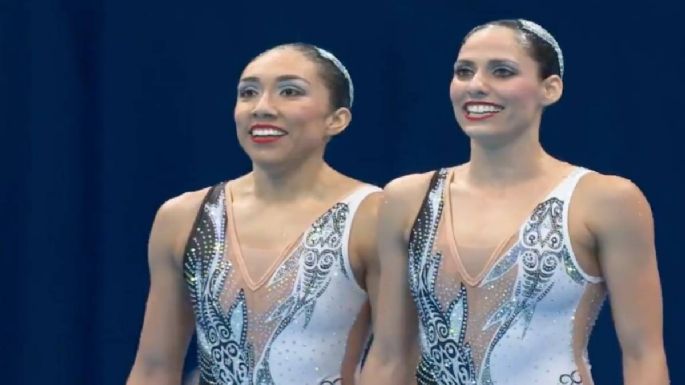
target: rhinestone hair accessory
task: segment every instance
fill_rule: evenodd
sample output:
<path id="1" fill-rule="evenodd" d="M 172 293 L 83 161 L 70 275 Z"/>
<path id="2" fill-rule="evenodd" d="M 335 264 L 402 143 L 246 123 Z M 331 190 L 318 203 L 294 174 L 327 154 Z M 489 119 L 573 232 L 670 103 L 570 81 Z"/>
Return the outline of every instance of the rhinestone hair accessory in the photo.
<path id="1" fill-rule="evenodd" d="M 354 98 L 354 89 L 351 77 L 347 69 L 337 57 L 330 52 L 324 49 L 317 47 L 315 47 L 319 55 L 333 63 L 341 72 L 344 76 L 348 83 L 348 91 L 350 103 L 350 107 L 352 106 Z"/>
<path id="2" fill-rule="evenodd" d="M 517 19 L 521 25 L 522 29 L 534 34 L 552 46 L 556 53 L 557 58 L 559 66 L 560 72 L 561 77 L 563 77 L 564 71 L 564 66 L 563 55 L 560 47 L 558 43 L 554 37 L 546 30 L 538 24 L 528 20 L 522 19 Z"/>

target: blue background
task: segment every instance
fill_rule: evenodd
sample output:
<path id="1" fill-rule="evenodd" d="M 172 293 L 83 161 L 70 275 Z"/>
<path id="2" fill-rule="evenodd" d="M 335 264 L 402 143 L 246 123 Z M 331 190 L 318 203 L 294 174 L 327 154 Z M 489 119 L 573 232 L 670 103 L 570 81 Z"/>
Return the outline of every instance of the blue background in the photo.
<path id="1" fill-rule="evenodd" d="M 2 304 L 2 384 L 123 384 L 136 350 L 148 286 L 146 243 L 154 213 L 164 199 L 248 172 L 250 163 L 235 141 L 232 113 L 237 79 L 247 61 L 262 50 L 280 43 L 302 40 L 332 50 L 349 68 L 357 90 L 352 127 L 330 144 L 327 159 L 334 167 L 357 178 L 381 185 L 399 175 L 460 163 L 467 159 L 468 143 L 455 123 L 448 95 L 452 66 L 462 36 L 473 26 L 492 19 L 522 17 L 540 22 L 558 38 L 566 58 L 565 92 L 561 101 L 544 114 L 541 140 L 548 151 L 559 158 L 603 172 L 629 177 L 641 187 L 653 206 L 664 299 L 665 340 L 673 385 L 685 382 L 683 314 L 678 280 L 682 279 L 683 201 L 683 73 L 685 54 L 682 9 L 674 2 L 658 0 L 632 5 L 621 2 L 560 2 L 452 0 L 418 1 L 200 1 L 64 0 L 24 1 L 0 0 L 0 145 L 2 222 L 0 240 L 3 274 Z M 605 306 L 591 340 L 590 356 L 597 385 L 620 384 L 621 358 L 609 312 Z"/>

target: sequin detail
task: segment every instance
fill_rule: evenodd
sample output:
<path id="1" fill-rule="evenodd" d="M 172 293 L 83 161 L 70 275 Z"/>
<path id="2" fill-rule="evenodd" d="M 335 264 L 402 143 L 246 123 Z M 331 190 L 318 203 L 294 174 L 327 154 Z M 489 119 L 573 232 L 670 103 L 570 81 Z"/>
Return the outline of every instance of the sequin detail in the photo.
<path id="1" fill-rule="evenodd" d="M 242 288 L 247 284 L 239 269 L 234 269 L 226 238 L 228 220 L 225 193 L 225 183 L 221 183 L 210 189 L 202 205 L 186 247 L 184 262 L 184 275 L 196 319 L 196 323 L 201 384 L 224 385 L 261 385 L 304 384 L 329 385 L 342 383 L 339 372 L 349 331 L 367 295 L 357 286 L 343 251 L 346 231 L 351 224 L 357 201 L 344 201 L 337 203 L 319 217 L 303 234 L 299 243 L 276 270 L 266 284 L 250 291 Z"/>
<path id="2" fill-rule="evenodd" d="M 528 384 L 537 381 L 556 383 L 557 378 L 563 384 L 580 384 L 579 370 L 552 378 L 553 371 L 542 369 L 541 361 L 534 361 L 534 368 L 541 368 L 538 372 L 511 368 L 512 362 L 525 362 L 526 355 L 543 359 L 553 367 L 568 367 L 576 365 L 571 344 L 575 313 L 583 294 L 590 284 L 578 266 L 569 248 L 570 241 L 564 238 L 567 233 L 565 226 L 566 200 L 578 179 L 573 174 L 534 209 L 529 218 L 520 228 L 518 240 L 500 257 L 477 286 L 464 285 L 456 267 L 441 275 L 445 261 L 444 250 L 439 245 L 439 231 L 443 210 L 443 200 L 448 172 L 444 168 L 435 174 L 411 233 L 409 244 L 408 276 L 410 290 L 418 311 L 422 358 L 416 373 L 419 385 L 437 384 L 474 385 Z M 526 347 L 527 342 L 536 347 L 547 340 L 551 348 L 548 353 L 535 353 Z M 598 309 L 602 302 L 591 298 L 587 323 L 591 329 L 594 315 L 592 309 Z M 473 315 L 469 301 L 477 305 L 479 314 Z M 512 370 L 509 375 L 502 377 L 507 370 Z M 538 311 L 542 305 L 544 312 Z"/>
<path id="3" fill-rule="evenodd" d="M 219 203 L 206 203 L 202 208 L 206 215 L 202 216 L 198 224 L 184 263 L 184 270 L 191 298 L 195 308 L 198 346 L 198 359 L 200 367 L 200 375 L 203 382 L 241 385 L 250 383 L 251 371 L 253 364 L 252 350 L 246 339 L 247 321 L 247 312 L 244 293 L 241 291 L 228 311 L 224 312 L 220 304 L 220 297 L 228 275 L 232 269 L 231 263 L 223 259 L 223 250 L 225 242 L 225 231 L 226 221 L 223 214 L 223 191 L 219 197 Z"/>
<path id="4" fill-rule="evenodd" d="M 537 207 L 524 227 L 522 239 L 506 255 L 502 260 L 502 266 L 498 263 L 485 280 L 487 284 L 498 278 L 515 266 L 520 267 L 517 279 L 514 285 L 514 296 L 497 310 L 482 329 L 486 329 L 507 319 L 523 316 L 528 326 L 533 314 L 537 303 L 548 294 L 555 284 L 551 279 L 560 265 L 564 265 L 564 270 L 577 284 L 584 284 L 585 280 L 570 265 L 574 266 L 570 259 L 568 251 L 562 242 L 562 224 L 563 202 L 555 198 L 551 198 Z"/>
<path id="5" fill-rule="evenodd" d="M 337 204 L 316 222 L 305 236 L 303 246 L 297 250 L 296 260 L 300 261 L 294 291 L 285 302 L 281 303 L 266 320 L 271 321 L 279 320 L 278 326 L 272 335 L 262 358 L 257 365 L 256 374 L 256 385 L 270 385 L 274 383 L 269 367 L 269 360 L 271 352 L 271 343 L 288 327 L 295 317 L 304 314 L 305 318 L 304 328 L 308 327 L 315 308 L 317 299 L 321 296 L 330 283 L 331 273 L 337 269 L 344 272 L 344 263 L 338 258 L 344 226 L 348 213 L 347 205 Z"/>
<path id="6" fill-rule="evenodd" d="M 437 175 L 436 187 L 430 191 L 413 230 L 412 238 L 415 240 L 409 250 L 409 268 L 410 290 L 417 305 L 422 350 L 420 367 L 425 376 L 423 380 L 432 383 L 461 385 L 475 383 L 476 372 L 468 342 L 464 341 L 468 316 L 468 306 L 465 286 L 461 286 L 457 297 L 449 305 L 445 312 L 435 295 L 435 282 L 442 256 L 431 252 L 436 233 L 437 221 L 441 214 L 443 206 L 440 197 L 446 174 L 442 172 Z"/>

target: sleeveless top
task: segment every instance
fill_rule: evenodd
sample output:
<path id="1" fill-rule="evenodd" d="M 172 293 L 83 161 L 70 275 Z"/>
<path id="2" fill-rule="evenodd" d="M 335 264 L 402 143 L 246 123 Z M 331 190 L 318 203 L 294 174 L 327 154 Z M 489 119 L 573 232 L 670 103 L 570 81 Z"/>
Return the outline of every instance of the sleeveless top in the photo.
<path id="1" fill-rule="evenodd" d="M 366 184 L 332 206 L 312 223 L 294 244 L 277 259 L 261 280 L 253 282 L 242 259 L 233 222 L 230 194 L 226 195 L 226 183 L 220 183 L 209 190 L 200 208 L 186 246 L 183 266 L 185 279 L 195 315 L 200 375 L 200 384 L 243 385 L 329 385 L 341 383 L 341 366 L 345 353 L 350 332 L 359 312 L 367 300 L 367 294 L 356 282 L 348 257 L 348 243 L 354 214 L 365 197 L 380 189 Z M 264 223 L 264 231 L 269 231 L 270 223 Z"/>
<path id="2" fill-rule="evenodd" d="M 589 275 L 578 264 L 571 245 L 568 222 L 569 203 L 576 184 L 589 170 L 577 167 L 539 203 L 518 231 L 518 236 L 510 247 L 492 258 L 474 280 L 468 273 L 457 251 L 452 227 L 449 188 L 450 171 L 442 169 L 435 173 L 410 235 L 408 275 L 410 290 L 419 315 L 421 358 L 417 372 L 418 384 L 483 385 L 592 384 L 586 349 L 589 335 L 605 297 L 606 290 L 602 278 Z"/>

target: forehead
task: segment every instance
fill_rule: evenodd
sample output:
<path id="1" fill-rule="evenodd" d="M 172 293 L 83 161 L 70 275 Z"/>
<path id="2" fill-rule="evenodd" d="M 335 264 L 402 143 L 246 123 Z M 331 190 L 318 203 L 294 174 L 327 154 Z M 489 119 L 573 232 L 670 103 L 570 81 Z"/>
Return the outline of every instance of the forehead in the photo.
<path id="1" fill-rule="evenodd" d="M 519 62 L 527 60 L 532 60 L 523 46 L 519 32 L 507 27 L 499 26 L 488 26 L 470 35 L 459 50 L 458 60 L 473 60 L 473 61 L 493 59 L 505 59 Z"/>
<path id="2" fill-rule="evenodd" d="M 256 58 L 244 68 L 241 78 L 254 77 L 264 79 L 286 75 L 294 75 L 312 81 L 317 73 L 317 69 L 316 64 L 301 52 L 291 47 L 282 47 L 267 51 Z"/>

